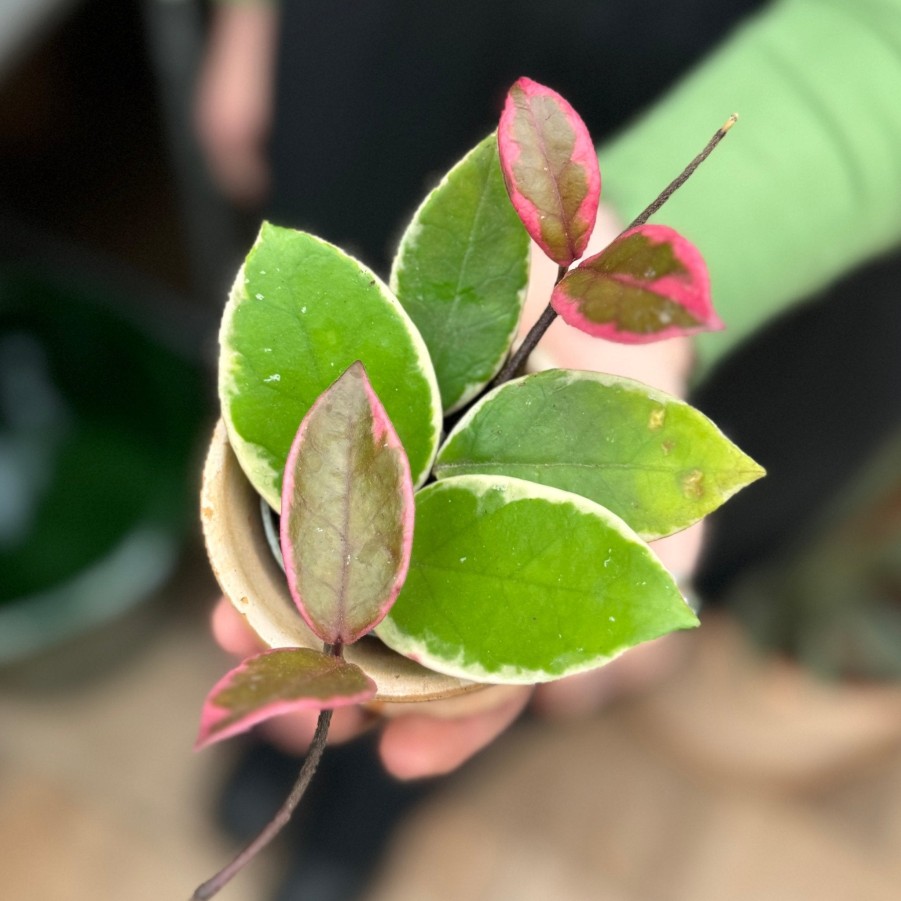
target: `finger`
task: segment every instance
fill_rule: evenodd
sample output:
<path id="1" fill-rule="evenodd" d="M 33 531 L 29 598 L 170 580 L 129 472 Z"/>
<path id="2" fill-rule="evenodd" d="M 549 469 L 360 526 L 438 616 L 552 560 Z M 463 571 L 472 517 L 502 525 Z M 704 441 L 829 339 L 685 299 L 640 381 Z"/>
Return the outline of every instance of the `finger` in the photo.
<path id="1" fill-rule="evenodd" d="M 674 633 L 635 647 L 610 663 L 595 670 L 539 686 L 533 700 L 533 709 L 541 715 L 551 718 L 569 718 L 585 716 L 594 713 L 616 700 L 636 694 L 665 679 L 677 666 L 683 655 L 686 636 L 680 633 Z"/>
<path id="2" fill-rule="evenodd" d="M 532 689 L 524 686 L 521 691 L 512 693 L 498 706 L 488 711 L 457 719 L 440 719 L 421 714 L 402 716 L 387 722 L 380 743 L 380 752 L 384 766 L 391 774 L 401 779 L 411 779 L 443 774 L 452 771 L 490 743 L 514 721 L 526 704 Z"/>
<path id="3" fill-rule="evenodd" d="M 558 681 L 539 686 L 536 690 L 532 704 L 533 708 L 539 715 L 549 718 L 575 718 L 590 715 L 614 700 L 620 693 L 620 680 L 616 671 L 618 660 L 599 669 L 587 673 L 575 675 Z"/>
<path id="4" fill-rule="evenodd" d="M 247 657 L 266 649 L 265 645 L 247 624 L 246 620 L 234 608 L 226 598 L 221 598 L 214 609 L 211 616 L 211 628 L 216 641 L 227 652 L 241 658 Z"/>
<path id="5" fill-rule="evenodd" d="M 701 521 L 689 527 L 666 537 L 652 542 L 650 546 L 664 566 L 672 573 L 682 588 L 689 583 L 694 572 L 702 548 L 705 524 Z"/>

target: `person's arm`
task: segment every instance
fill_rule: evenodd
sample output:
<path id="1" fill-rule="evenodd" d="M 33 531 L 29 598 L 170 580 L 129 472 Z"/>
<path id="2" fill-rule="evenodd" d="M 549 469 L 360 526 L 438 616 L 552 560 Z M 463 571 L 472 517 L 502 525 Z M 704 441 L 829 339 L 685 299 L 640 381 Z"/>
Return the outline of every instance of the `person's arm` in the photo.
<path id="1" fill-rule="evenodd" d="M 741 121 L 707 161 L 655 218 L 681 231 L 699 246 L 710 266 L 715 306 L 726 324 L 725 332 L 699 336 L 696 345 L 703 372 L 741 339 L 789 303 L 810 294 L 866 258 L 890 247 L 901 234 L 901 0 L 782 0 L 738 30 L 725 45 L 619 137 L 599 150 L 604 198 L 626 223 L 689 161 L 728 115 L 738 111 Z"/>
<path id="2" fill-rule="evenodd" d="M 199 76 L 195 100 L 195 121 L 197 134 L 213 179 L 224 194 L 240 206 L 258 206 L 264 199 L 269 185 L 269 167 L 266 150 L 273 113 L 274 74 L 278 23 L 278 6 L 274 0 L 246 0 L 246 2 L 218 2 L 213 10 L 206 51 Z"/>

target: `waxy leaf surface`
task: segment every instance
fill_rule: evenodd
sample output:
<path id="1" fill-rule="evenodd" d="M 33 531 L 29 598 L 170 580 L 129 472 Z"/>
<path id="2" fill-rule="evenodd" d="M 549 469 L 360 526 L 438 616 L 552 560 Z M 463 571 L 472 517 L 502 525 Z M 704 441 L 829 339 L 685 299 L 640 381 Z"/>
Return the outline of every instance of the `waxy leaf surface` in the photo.
<path id="1" fill-rule="evenodd" d="M 391 273 L 390 286 L 423 335 L 436 371 L 446 413 L 469 401 L 499 370 L 515 334 L 522 307 L 528 274 L 529 239 L 507 196 L 498 160 L 497 139 L 491 134 L 456 165 L 420 206 L 403 236 Z"/>
<path id="2" fill-rule="evenodd" d="M 647 541 L 685 528 L 718 507 L 734 493 L 763 475 L 763 470 L 723 435 L 709 419 L 688 404 L 633 380 L 583 371 L 550 370 L 512 381 L 494 390 L 471 409 L 457 425 L 440 451 L 434 471 L 439 479 L 465 474 L 504 474 L 579 493 L 611 510 Z"/>
<path id="3" fill-rule="evenodd" d="M 425 344 L 406 312 L 383 283 L 370 270 L 335 247 L 309 234 L 265 224 L 235 283 L 223 317 L 220 335 L 219 389 L 222 411 L 231 445 L 251 483 L 273 508 L 279 509 L 283 465 L 302 418 L 322 392 L 355 360 L 362 361 L 407 451 L 415 483 L 425 480 L 436 450 L 442 419 L 439 391 Z"/>
<path id="4" fill-rule="evenodd" d="M 386 644 L 435 670 L 483 682 L 519 684 L 547 681 L 599 666 L 632 646 L 674 630 L 693 627 L 698 622 L 670 576 L 647 547 L 621 520 L 595 503 L 568 492 L 503 476 L 463 476 L 434 483 L 417 494 L 416 530 L 411 568 L 398 601 L 376 631 Z"/>
<path id="5" fill-rule="evenodd" d="M 599 201 L 601 180 L 596 153 L 587 128 L 569 103 L 556 92 L 523 76 L 509 90 L 498 128 L 498 143 L 502 170 L 512 203 L 534 241 L 560 266 L 567 266 L 583 254 L 595 223 Z"/>
<path id="6" fill-rule="evenodd" d="M 626 232 L 600 253 L 580 263 L 559 282 L 552 295 L 551 303 L 555 311 L 569 324 L 591 335 L 620 343 L 635 344 L 724 328 L 712 306 L 707 268 L 698 250 L 671 228 L 659 225 L 644 225 Z"/>
<path id="7" fill-rule="evenodd" d="M 398 594 L 408 567 L 413 533 L 414 502 L 408 462 L 403 448 L 360 363 L 355 363 L 317 400 L 301 424 L 287 460 L 281 506 L 280 541 L 290 591 L 299 610 L 315 634 L 328 644 L 351 643 L 373 628 L 383 618 Z"/>
<path id="8" fill-rule="evenodd" d="M 248 659 L 225 675 L 214 687 L 204 703 L 199 732 L 195 747 L 199 749 L 217 741 L 242 733 L 257 724 L 278 715 L 303 709 L 323 710 L 360 703 L 375 697 L 376 685 L 357 666 L 346 661 L 308 648 L 282 648 L 264 652 Z"/>

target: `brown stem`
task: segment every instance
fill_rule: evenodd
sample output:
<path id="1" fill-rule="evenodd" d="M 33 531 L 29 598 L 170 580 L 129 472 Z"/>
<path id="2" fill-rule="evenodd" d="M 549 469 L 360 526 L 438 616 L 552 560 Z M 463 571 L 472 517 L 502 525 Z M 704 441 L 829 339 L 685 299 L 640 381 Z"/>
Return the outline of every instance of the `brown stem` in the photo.
<path id="1" fill-rule="evenodd" d="M 527 334 L 522 342 L 503 368 L 491 383 L 490 388 L 494 388 L 516 376 L 525 364 L 526 360 L 557 316 L 556 312 L 549 304 Z M 561 266 L 558 270 L 555 287 L 566 273 L 567 269 Z"/>
<path id="2" fill-rule="evenodd" d="M 266 846 L 273 840 L 289 821 L 303 796 L 317 769 L 326 746 L 329 727 L 333 710 L 321 710 L 319 716 L 315 732 L 297 779 L 288 796 L 273 818 L 264 828 L 235 858 L 212 877 L 200 885 L 191 897 L 190 901 L 206 901 L 215 895 L 247 864 Z M 333 656 L 341 656 L 341 644 L 326 645 L 325 651 Z"/>
<path id="3" fill-rule="evenodd" d="M 663 191 L 654 201 L 631 222 L 624 231 L 627 231 L 643 224 L 666 203 L 669 199 L 692 175 L 699 166 L 712 152 L 736 122 L 738 118 L 738 114 L 733 114 L 713 136 L 705 147 Z"/>
<path id="4" fill-rule="evenodd" d="M 206 901 L 215 895 L 248 863 L 267 845 L 271 842 L 288 822 L 306 790 L 317 768 L 326 744 L 328 730 L 333 710 L 322 710 L 320 714 L 315 733 L 298 777 L 290 793 L 274 817 L 254 839 L 228 864 L 212 877 L 197 888 L 192 896 L 190 901 Z"/>

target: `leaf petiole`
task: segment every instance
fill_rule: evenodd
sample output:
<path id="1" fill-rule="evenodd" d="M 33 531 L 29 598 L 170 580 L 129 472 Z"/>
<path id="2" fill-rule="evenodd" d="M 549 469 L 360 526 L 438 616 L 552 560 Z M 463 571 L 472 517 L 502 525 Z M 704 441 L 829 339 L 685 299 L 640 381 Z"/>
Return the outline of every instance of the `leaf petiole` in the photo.
<path id="1" fill-rule="evenodd" d="M 527 334 L 522 342 L 500 372 L 490 384 L 489 389 L 499 386 L 517 375 L 540 340 L 558 315 L 549 303 L 546 308 Z M 567 272 L 567 267 L 559 266 L 557 276 L 554 284 L 555 288 Z"/>

